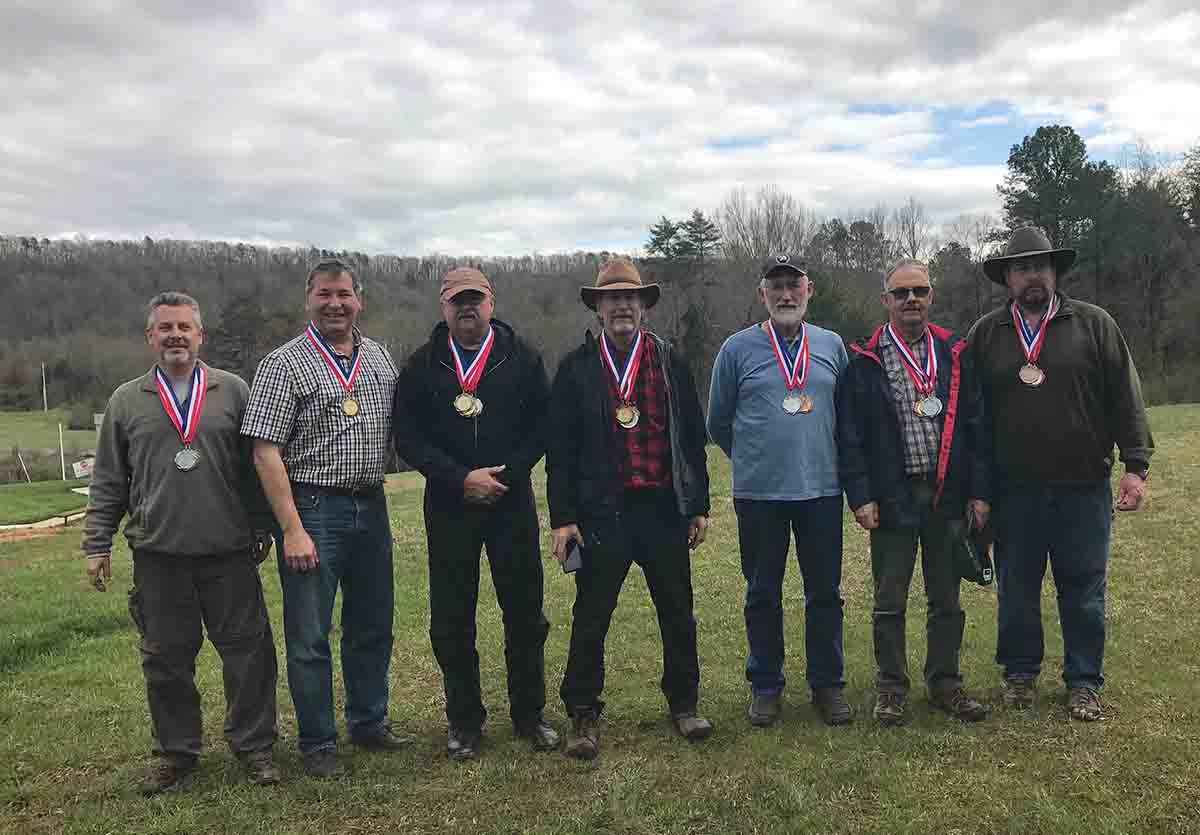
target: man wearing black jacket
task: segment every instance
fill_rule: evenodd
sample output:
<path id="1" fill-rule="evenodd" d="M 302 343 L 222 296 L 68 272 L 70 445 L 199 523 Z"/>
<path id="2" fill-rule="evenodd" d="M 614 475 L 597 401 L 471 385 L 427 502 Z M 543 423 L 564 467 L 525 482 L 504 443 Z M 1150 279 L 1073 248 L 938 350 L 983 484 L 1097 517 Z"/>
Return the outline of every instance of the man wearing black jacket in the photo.
<path id="1" fill-rule="evenodd" d="M 878 692 L 873 716 L 884 726 L 903 723 L 908 685 L 905 644 L 905 611 L 919 542 L 927 602 L 927 657 L 924 674 L 930 705 L 964 721 L 985 719 L 991 710 L 965 693 L 958 663 L 966 616 L 960 607 L 960 579 L 952 548 L 964 534 L 968 513 L 980 528 L 986 523 L 991 495 L 986 460 L 989 442 L 979 384 L 963 354 L 967 341 L 927 321 L 934 293 L 925 263 L 905 258 L 888 272 L 881 297 L 890 317 L 863 346 L 851 345 L 850 363 L 839 386 L 838 426 L 840 474 L 849 504 L 860 527 L 869 530 L 874 588 L 873 630 Z"/>
<path id="2" fill-rule="evenodd" d="M 515 733 L 530 740 L 534 751 L 557 748 L 558 734 L 543 718 L 545 695 L 543 646 L 550 627 L 543 613 L 543 580 L 537 515 L 530 480 L 530 470 L 544 454 L 549 387 L 542 357 L 503 322 L 492 319 L 495 295 L 488 279 L 476 269 L 459 267 L 445 274 L 441 287 L 442 322 L 435 327 L 429 341 L 410 357 L 397 383 L 393 413 L 393 440 L 400 458 L 426 476 L 424 511 L 428 545 L 432 647 L 443 673 L 448 723 L 447 754 L 457 761 L 476 757 L 487 712 L 481 700 L 479 660 L 475 645 L 480 553 L 485 544 L 504 625 L 510 711 Z"/>
<path id="3" fill-rule="evenodd" d="M 581 288 L 582 302 L 597 312 L 602 328 L 598 339 L 587 333 L 584 344 L 567 355 L 557 368 L 551 404 L 551 426 L 547 458 L 548 492 L 555 558 L 563 563 L 572 542 L 582 542 L 584 559 L 578 570 L 569 655 L 560 694 L 574 723 L 565 748 L 569 756 L 592 760 L 599 752 L 598 720 L 602 707 L 605 639 L 623 582 L 633 562 L 640 564 L 657 611 L 663 644 L 664 667 L 661 684 L 675 729 L 687 740 L 701 740 L 712 732 L 712 724 L 697 714 L 699 674 L 689 552 L 704 541 L 709 503 L 704 420 L 693 378 L 682 358 L 675 355 L 668 344 L 641 327 L 642 313 L 659 299 L 658 285 L 644 285 L 633 262 L 620 258 L 602 265 L 595 286 Z"/>

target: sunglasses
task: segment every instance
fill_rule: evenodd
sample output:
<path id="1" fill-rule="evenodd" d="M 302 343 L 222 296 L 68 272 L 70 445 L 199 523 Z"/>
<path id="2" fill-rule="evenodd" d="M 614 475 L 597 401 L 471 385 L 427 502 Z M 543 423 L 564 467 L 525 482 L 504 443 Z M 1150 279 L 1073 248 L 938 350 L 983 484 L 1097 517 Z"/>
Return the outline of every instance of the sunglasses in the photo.
<path id="1" fill-rule="evenodd" d="M 904 287 L 891 289 L 887 291 L 895 301 L 900 302 L 906 301 L 911 296 L 920 299 L 926 298 L 931 291 L 931 287 L 927 286 L 918 286 L 916 287 Z"/>

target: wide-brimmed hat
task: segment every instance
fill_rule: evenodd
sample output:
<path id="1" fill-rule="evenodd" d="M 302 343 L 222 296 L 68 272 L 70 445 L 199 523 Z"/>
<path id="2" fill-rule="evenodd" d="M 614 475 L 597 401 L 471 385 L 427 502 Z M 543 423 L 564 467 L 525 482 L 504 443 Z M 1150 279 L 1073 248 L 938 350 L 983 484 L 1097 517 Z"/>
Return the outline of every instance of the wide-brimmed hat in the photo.
<path id="1" fill-rule="evenodd" d="M 1053 248 L 1046 234 L 1038 227 L 1026 226 L 1013 231 L 1002 255 L 992 257 L 985 260 L 983 266 L 984 271 L 988 278 L 1001 285 L 1006 285 L 1005 273 L 1007 261 L 1043 255 L 1049 255 L 1053 258 L 1056 274 L 1060 276 L 1069 270 L 1076 258 L 1076 250 L 1068 248 Z"/>
<path id="2" fill-rule="evenodd" d="M 621 258 L 604 262 L 599 270 L 595 285 L 580 288 L 580 298 L 587 307 L 595 310 L 598 298 L 601 294 L 609 292 L 637 292 L 642 299 L 644 307 L 648 309 L 656 304 L 660 296 L 660 288 L 658 284 L 644 284 L 637 268 L 630 259 Z"/>

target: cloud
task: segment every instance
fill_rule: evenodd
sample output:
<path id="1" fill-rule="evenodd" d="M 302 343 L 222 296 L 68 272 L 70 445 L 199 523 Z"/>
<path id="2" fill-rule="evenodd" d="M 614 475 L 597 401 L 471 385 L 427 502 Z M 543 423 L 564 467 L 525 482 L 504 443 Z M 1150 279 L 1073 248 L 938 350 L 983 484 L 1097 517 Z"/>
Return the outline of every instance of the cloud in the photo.
<path id="1" fill-rule="evenodd" d="M 1027 0 L 1006 4 L 923 2 L 895 9 L 864 2 L 563 2 L 455 2 L 390 5 L 350 2 L 68 2 L 46 4 L 20 0 L 0 8 L 0 85 L 8 117 L 0 125 L 0 230 L 11 234 L 206 237 L 402 252 L 520 252 L 639 246 L 656 217 L 715 208 L 733 187 L 774 183 L 826 214 L 917 197 L 935 217 L 994 210 L 1008 148 L 1042 122 L 1072 123 L 1100 154 L 1136 136 L 1159 151 L 1177 152 L 1200 141 L 1200 16 L 1187 1 L 1159 0 L 1137 4 L 1067 0 L 1051 10 Z"/>

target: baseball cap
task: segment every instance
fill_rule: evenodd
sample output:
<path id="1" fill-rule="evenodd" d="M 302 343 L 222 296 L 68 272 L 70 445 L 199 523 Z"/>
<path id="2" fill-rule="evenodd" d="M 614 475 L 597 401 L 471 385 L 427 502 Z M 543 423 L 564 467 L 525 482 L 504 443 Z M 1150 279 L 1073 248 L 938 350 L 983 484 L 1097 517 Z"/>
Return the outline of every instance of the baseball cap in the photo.
<path id="1" fill-rule="evenodd" d="M 469 267 L 461 267 L 450 270 L 442 277 L 440 296 L 440 301 L 448 301 L 464 291 L 471 290 L 479 291 L 490 297 L 494 297 L 494 291 L 488 279 L 479 270 Z"/>
<path id="2" fill-rule="evenodd" d="M 800 256 L 780 253 L 771 257 L 763 263 L 760 276 L 764 278 L 775 271 L 790 271 L 800 275 L 807 276 L 806 263 Z"/>

